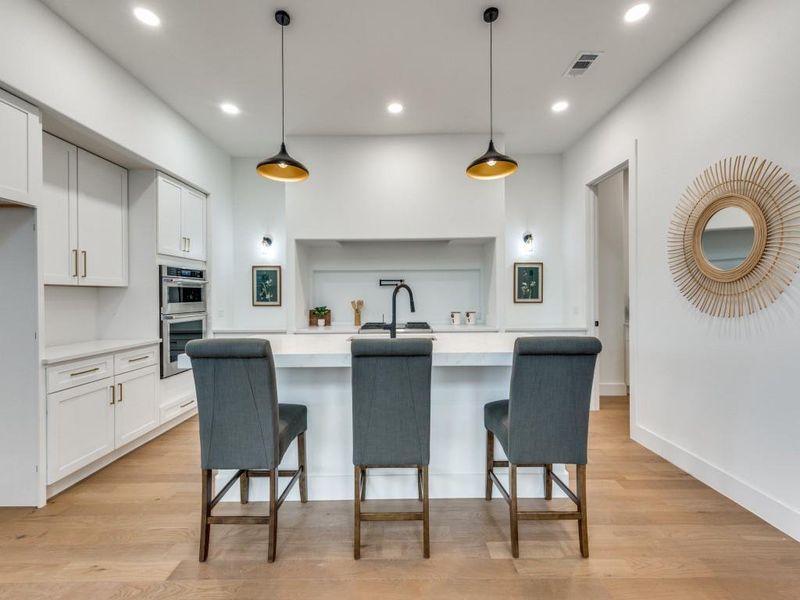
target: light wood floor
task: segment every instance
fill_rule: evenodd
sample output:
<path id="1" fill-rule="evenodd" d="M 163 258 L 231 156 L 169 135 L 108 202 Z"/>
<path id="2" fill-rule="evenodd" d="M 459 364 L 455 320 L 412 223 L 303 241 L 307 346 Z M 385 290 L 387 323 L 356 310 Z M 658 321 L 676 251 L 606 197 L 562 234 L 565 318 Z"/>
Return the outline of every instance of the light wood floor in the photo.
<path id="1" fill-rule="evenodd" d="M 196 420 L 189 421 L 57 497 L 44 510 L 0 509 L 0 599 L 207 598 L 363 598 L 389 600 L 404 598 L 515 598 L 691 600 L 698 599 L 800 599 L 800 544 L 628 439 L 628 407 L 625 398 L 605 398 L 601 412 L 592 415 L 588 491 L 591 559 L 579 558 L 575 522 L 530 522 L 520 524 L 521 559 L 511 560 L 508 545 L 508 509 L 501 498 L 489 503 L 479 499 L 431 501 L 432 559 L 422 560 L 418 523 L 364 523 L 362 561 L 351 560 L 352 503 L 348 502 L 286 503 L 280 514 L 277 563 L 266 564 L 267 530 L 264 526 L 213 526 L 209 562 L 197 563 L 200 476 Z"/>

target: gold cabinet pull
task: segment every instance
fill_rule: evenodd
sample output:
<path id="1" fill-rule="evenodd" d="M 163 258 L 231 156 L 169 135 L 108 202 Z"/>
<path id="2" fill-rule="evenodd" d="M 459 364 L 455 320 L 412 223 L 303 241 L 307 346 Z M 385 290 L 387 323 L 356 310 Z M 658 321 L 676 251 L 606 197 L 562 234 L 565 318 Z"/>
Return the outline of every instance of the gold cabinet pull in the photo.
<path id="1" fill-rule="evenodd" d="M 128 359 L 128 362 L 137 362 L 149 358 L 149 355 L 144 355 L 134 358 L 132 358 Z"/>
<path id="2" fill-rule="evenodd" d="M 108 387 L 110 387 L 112 394 L 112 398 L 110 404 L 110 405 L 114 406 L 116 402 L 115 391 L 115 387 L 116 386 L 112 385 Z"/>
<path id="3" fill-rule="evenodd" d="M 184 408 L 194 403 L 194 400 L 192 400 L 180 405 L 179 408 Z"/>
<path id="4" fill-rule="evenodd" d="M 118 403 L 122 403 L 123 401 L 123 384 L 121 383 L 118 384 L 119 390 L 119 396 Z"/>
<path id="5" fill-rule="evenodd" d="M 191 238 L 189 237 L 187 237 L 187 252 L 191 252 Z"/>
<path id="6" fill-rule="evenodd" d="M 84 250 L 80 253 L 82 254 L 83 266 L 83 272 L 82 276 L 83 278 L 87 277 L 87 251 Z"/>
<path id="7" fill-rule="evenodd" d="M 72 250 L 73 256 L 74 271 L 72 275 L 74 277 L 78 277 L 78 252 L 77 248 Z"/>
<path id="8" fill-rule="evenodd" d="M 99 371 L 99 367 L 93 367 L 95 368 L 87 369 L 82 371 L 70 373 L 70 377 L 74 377 L 94 372 Z"/>

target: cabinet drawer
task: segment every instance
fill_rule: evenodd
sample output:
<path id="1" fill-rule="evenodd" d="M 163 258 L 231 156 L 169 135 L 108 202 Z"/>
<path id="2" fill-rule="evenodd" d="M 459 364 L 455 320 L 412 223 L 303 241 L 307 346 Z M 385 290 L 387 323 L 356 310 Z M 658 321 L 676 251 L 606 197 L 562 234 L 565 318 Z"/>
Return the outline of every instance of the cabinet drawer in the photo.
<path id="1" fill-rule="evenodd" d="M 114 355 L 103 355 L 85 359 L 48 366 L 46 370 L 47 392 L 51 393 L 113 376 L 114 362 Z"/>
<path id="2" fill-rule="evenodd" d="M 118 375 L 133 370 L 152 365 L 158 364 L 159 356 L 159 346 L 147 346 L 118 353 L 114 355 L 114 372 Z"/>
<path id="3" fill-rule="evenodd" d="M 160 406 L 160 423 L 162 424 L 180 415 L 195 409 L 197 405 L 196 398 L 193 394 L 169 402 Z"/>

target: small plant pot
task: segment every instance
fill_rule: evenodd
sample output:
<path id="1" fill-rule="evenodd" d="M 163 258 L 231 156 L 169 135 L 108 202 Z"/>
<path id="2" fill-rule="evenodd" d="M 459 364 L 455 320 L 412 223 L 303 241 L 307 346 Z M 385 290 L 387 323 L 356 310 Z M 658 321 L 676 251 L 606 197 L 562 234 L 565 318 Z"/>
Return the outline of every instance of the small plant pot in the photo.
<path id="1" fill-rule="evenodd" d="M 325 325 L 325 319 L 323 318 L 319 318 L 317 321 L 317 326 L 320 327 L 324 327 Z"/>

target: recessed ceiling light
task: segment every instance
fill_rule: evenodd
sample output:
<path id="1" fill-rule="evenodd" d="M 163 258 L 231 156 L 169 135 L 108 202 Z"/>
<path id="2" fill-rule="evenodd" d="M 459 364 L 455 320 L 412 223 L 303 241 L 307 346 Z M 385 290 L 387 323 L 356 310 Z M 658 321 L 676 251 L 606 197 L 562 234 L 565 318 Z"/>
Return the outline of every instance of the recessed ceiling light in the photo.
<path id="1" fill-rule="evenodd" d="M 647 3 L 640 3 L 633 6 L 625 13 L 624 17 L 625 23 L 632 23 L 640 21 L 647 16 L 650 11 L 651 6 Z"/>
<path id="2" fill-rule="evenodd" d="M 161 24 L 161 20 L 159 16 L 155 13 L 147 8 L 141 7 L 136 7 L 133 12 L 136 18 L 143 23 L 147 25 L 152 27 L 156 27 Z"/>
<path id="3" fill-rule="evenodd" d="M 241 111 L 239 107 L 234 104 L 227 102 L 220 104 L 220 109 L 224 112 L 231 115 L 238 115 Z"/>
<path id="4" fill-rule="evenodd" d="M 566 111 L 569 107 L 569 102 L 565 101 L 566 100 L 562 100 L 554 103 L 551 107 L 551 111 L 558 113 Z"/>
<path id="5" fill-rule="evenodd" d="M 387 105 L 387 111 L 393 114 L 398 114 L 402 112 L 404 108 L 402 104 L 398 102 L 393 102 Z"/>

